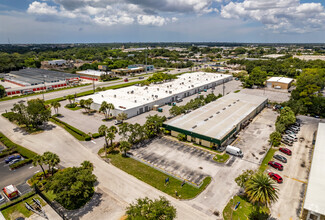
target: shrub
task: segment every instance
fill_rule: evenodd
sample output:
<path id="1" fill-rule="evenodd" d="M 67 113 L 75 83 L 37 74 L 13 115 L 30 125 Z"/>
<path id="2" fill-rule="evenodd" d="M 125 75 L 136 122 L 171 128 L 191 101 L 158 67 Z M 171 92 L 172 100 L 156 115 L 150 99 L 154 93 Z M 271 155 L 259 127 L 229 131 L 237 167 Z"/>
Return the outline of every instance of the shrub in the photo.
<path id="1" fill-rule="evenodd" d="M 99 133 L 96 133 L 92 134 L 93 139 L 94 138 L 96 138 L 100 137 L 100 134 Z"/>
<path id="2" fill-rule="evenodd" d="M 7 148 L 12 149 L 16 151 L 24 157 L 27 158 L 32 158 L 37 155 L 36 153 L 25 148 L 19 145 L 14 143 L 9 139 L 2 133 L 0 131 L 0 142 L 2 142 Z"/>
<path id="3" fill-rule="evenodd" d="M 86 137 L 85 135 L 85 141 L 90 141 L 91 139 L 91 137 L 87 135 Z"/>
<path id="4" fill-rule="evenodd" d="M 7 149 L 3 150 L 0 154 L 0 158 L 1 158 L 5 157 L 14 153 L 18 153 L 17 152 L 15 149 Z"/>
<path id="5" fill-rule="evenodd" d="M 68 108 L 73 108 L 77 107 L 77 104 L 75 103 L 70 103 L 64 106 Z"/>
<path id="6" fill-rule="evenodd" d="M 180 134 L 182 133 L 178 134 L 178 135 L 177 137 L 179 141 L 186 141 L 186 135 L 184 134 Z"/>
<path id="7" fill-rule="evenodd" d="M 16 163 L 9 166 L 11 169 L 16 169 L 25 165 L 32 162 L 32 159 L 24 159 L 26 160 L 22 160 Z"/>
<path id="8" fill-rule="evenodd" d="M 11 122 L 15 120 L 15 113 L 13 112 L 6 112 L 8 113 L 3 113 L 2 116 L 6 118 L 10 121 L 11 121 Z"/>

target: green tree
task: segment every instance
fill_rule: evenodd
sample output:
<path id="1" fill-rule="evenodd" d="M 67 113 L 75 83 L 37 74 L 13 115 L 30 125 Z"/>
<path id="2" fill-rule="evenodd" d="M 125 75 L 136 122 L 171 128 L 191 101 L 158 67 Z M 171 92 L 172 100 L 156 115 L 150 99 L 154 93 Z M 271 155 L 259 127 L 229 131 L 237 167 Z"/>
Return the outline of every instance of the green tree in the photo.
<path id="1" fill-rule="evenodd" d="M 131 144 L 127 141 L 120 141 L 120 149 L 123 153 L 124 151 L 124 156 L 126 156 L 127 150 L 128 152 L 131 148 Z"/>
<path id="2" fill-rule="evenodd" d="M 45 171 L 43 166 L 45 163 L 43 156 L 39 155 L 37 155 L 32 159 L 32 163 L 34 167 L 35 166 L 39 165 L 41 168 L 43 172 L 44 177 L 46 177 Z"/>
<path id="3" fill-rule="evenodd" d="M 61 108 L 61 104 L 59 102 L 55 101 L 54 100 L 51 104 L 51 105 L 54 109 L 56 114 L 58 114 L 58 110 L 60 106 Z"/>
<path id="4" fill-rule="evenodd" d="M 123 122 L 123 121 L 127 119 L 127 114 L 123 112 L 121 113 L 119 113 L 116 117 L 116 119 Z"/>
<path id="5" fill-rule="evenodd" d="M 94 193 L 94 184 L 96 181 L 96 176 L 92 173 L 92 169 L 89 168 L 89 166 L 83 166 L 79 167 L 72 167 L 66 168 L 61 171 L 57 172 L 52 178 L 45 186 L 46 191 L 52 190 L 56 197 L 55 200 L 60 203 L 64 207 L 70 210 L 79 208 L 88 202 L 91 198 Z"/>
<path id="6" fill-rule="evenodd" d="M 42 157 L 44 158 L 44 162 L 49 166 L 49 172 L 51 172 L 53 176 L 54 172 L 54 167 L 60 163 L 60 159 L 58 155 L 54 153 L 48 151 L 44 153 Z"/>
<path id="7" fill-rule="evenodd" d="M 68 95 L 66 98 L 68 99 L 70 104 L 73 104 L 75 101 L 75 96 L 73 95 Z"/>
<path id="8" fill-rule="evenodd" d="M 235 181 L 239 187 L 244 188 L 246 183 L 252 176 L 255 172 L 256 171 L 250 170 L 244 170 L 242 174 L 240 174 L 237 178 L 236 176 Z"/>
<path id="9" fill-rule="evenodd" d="M 87 98 L 89 99 L 85 100 L 85 103 L 84 103 L 88 112 L 90 111 L 91 104 L 93 103 L 93 99 L 91 98 Z"/>
<path id="10" fill-rule="evenodd" d="M 4 97 L 6 93 L 5 94 L 5 90 L 4 86 L 0 85 L 0 98 L 3 98 Z"/>
<path id="11" fill-rule="evenodd" d="M 280 145 L 281 141 L 282 138 L 280 133 L 276 131 L 270 134 L 270 141 L 272 144 L 272 146 L 276 146 L 276 147 Z"/>
<path id="12" fill-rule="evenodd" d="M 176 106 L 176 105 L 172 107 L 169 111 L 170 114 L 174 116 L 180 115 L 180 114 L 184 113 L 184 110 L 186 109 L 179 107 L 181 106 Z"/>
<path id="13" fill-rule="evenodd" d="M 259 172 L 255 174 L 245 183 L 245 192 L 250 202 L 259 204 L 257 205 L 260 206 L 268 206 L 273 202 L 277 201 L 278 197 L 278 188 L 276 187 L 276 183 L 271 179 L 267 176 L 269 175 Z"/>
<path id="14" fill-rule="evenodd" d="M 112 103 L 108 103 L 105 101 L 103 101 L 100 108 L 99 107 L 99 112 L 103 112 L 105 115 L 105 119 L 108 119 L 110 114 L 110 111 L 115 109 L 114 105 Z"/>
<path id="15" fill-rule="evenodd" d="M 275 123 L 276 131 L 280 133 L 281 134 L 285 131 L 286 127 L 284 124 L 279 121 Z"/>
<path id="16" fill-rule="evenodd" d="M 137 202 L 129 205 L 126 212 L 128 220 L 138 220 L 142 219 L 151 220 L 159 220 L 157 219 L 166 220 L 171 220 L 175 218 L 176 216 L 176 210 L 165 197 L 160 197 L 158 201 L 158 199 L 152 200 L 147 197 L 143 198 L 145 199 L 137 199 Z"/>
<path id="17" fill-rule="evenodd" d="M 280 115 L 277 119 L 277 123 L 278 122 L 282 123 L 286 127 L 296 122 L 296 118 L 294 113 L 291 109 L 290 107 L 285 107 L 281 110 Z"/>
<path id="18" fill-rule="evenodd" d="M 164 121 L 166 121 L 166 117 L 164 116 L 159 116 L 156 114 L 153 116 L 150 115 L 145 118 L 147 119 L 145 125 L 145 126 L 150 128 L 151 130 L 149 137 L 152 137 L 158 135 L 160 133 L 160 129 L 162 126 Z"/>
<path id="19" fill-rule="evenodd" d="M 92 163 L 89 161 L 83 161 L 81 164 L 82 168 L 84 169 L 88 169 L 92 171 L 93 171 L 94 167 Z"/>
<path id="20" fill-rule="evenodd" d="M 98 129 L 98 133 L 102 136 L 104 136 L 105 143 L 104 145 L 105 159 L 107 155 L 108 140 L 107 142 L 108 136 L 106 135 L 110 132 L 108 132 L 108 127 L 105 125 L 101 125 Z"/>
<path id="21" fill-rule="evenodd" d="M 263 86 L 265 81 L 266 81 L 267 77 L 267 75 L 266 71 L 262 71 L 260 67 L 255 67 L 249 75 L 249 76 L 246 80 L 245 79 L 244 86 L 250 88 L 254 85 L 261 86 Z"/>
<path id="22" fill-rule="evenodd" d="M 126 140 L 128 139 L 129 127 L 130 129 L 129 123 L 123 123 L 118 125 L 119 129 L 118 134 L 122 136 L 122 140 Z"/>

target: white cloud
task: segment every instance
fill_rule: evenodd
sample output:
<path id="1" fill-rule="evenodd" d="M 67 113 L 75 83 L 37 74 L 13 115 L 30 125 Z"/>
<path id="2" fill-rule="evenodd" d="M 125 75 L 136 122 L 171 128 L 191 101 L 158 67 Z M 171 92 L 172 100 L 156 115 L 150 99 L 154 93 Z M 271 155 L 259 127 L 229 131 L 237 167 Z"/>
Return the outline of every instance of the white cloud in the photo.
<path id="1" fill-rule="evenodd" d="M 39 14 L 54 15 L 58 13 L 57 8 L 54 6 L 50 6 L 46 4 L 48 3 L 43 3 L 35 1 L 30 4 L 28 9 L 27 12 L 33 14 Z"/>
<path id="2" fill-rule="evenodd" d="M 231 2 L 222 8 L 220 13 L 222 17 L 230 19 L 235 19 L 254 20 L 264 24 L 266 28 L 279 32 L 294 32 L 301 33 L 313 31 L 319 29 L 323 29 L 325 26 L 325 11 L 323 6 L 319 3 L 302 3 L 298 0 L 245 0 L 242 2 Z"/>

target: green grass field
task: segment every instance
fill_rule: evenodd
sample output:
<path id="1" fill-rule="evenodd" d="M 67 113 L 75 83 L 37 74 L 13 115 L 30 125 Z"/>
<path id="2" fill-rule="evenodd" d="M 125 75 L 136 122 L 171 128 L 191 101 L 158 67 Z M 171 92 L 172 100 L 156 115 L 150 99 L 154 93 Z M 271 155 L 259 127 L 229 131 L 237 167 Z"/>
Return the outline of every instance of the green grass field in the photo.
<path id="1" fill-rule="evenodd" d="M 151 167 L 131 158 L 122 157 L 120 154 L 109 154 L 107 158 L 110 158 L 113 165 L 126 172 L 134 176 L 140 180 L 176 198 L 183 199 L 189 199 L 193 198 L 203 191 L 211 181 L 211 177 L 206 177 L 203 181 L 201 188 L 197 188 L 188 184 L 186 184 L 181 188 L 182 181 L 179 180 L 171 176 L 165 174 Z M 165 185 L 165 180 L 168 176 L 170 180 L 169 184 Z M 176 190 L 178 195 L 177 197 L 175 192 Z"/>
<path id="2" fill-rule="evenodd" d="M 255 210 L 256 210 L 256 206 L 252 205 L 244 196 L 236 196 L 232 199 L 231 199 L 223 211 L 223 214 L 224 220 L 245 220 L 250 219 L 249 217 L 251 213 Z M 266 208 L 261 208 L 261 212 L 268 212 L 270 211 Z M 236 206 L 237 202 L 241 202 L 239 206 L 235 211 L 234 208 Z"/>
<path id="3" fill-rule="evenodd" d="M 65 106 L 64 105 L 65 108 L 70 110 L 74 111 L 82 109 L 82 107 L 78 106 L 77 106 L 73 108 L 69 108 Z"/>
<path id="4" fill-rule="evenodd" d="M 266 169 L 268 165 L 268 163 L 271 159 L 272 160 L 274 154 L 277 150 L 278 149 L 271 147 L 273 148 L 270 148 L 268 152 L 267 153 L 267 154 L 263 160 L 261 165 L 260 166 L 259 171 L 264 172 Z"/>
<path id="5" fill-rule="evenodd" d="M 230 154 L 224 153 L 220 155 L 218 154 L 213 158 L 214 160 L 220 163 L 226 163 L 228 160 L 230 156 L 228 155 Z"/>

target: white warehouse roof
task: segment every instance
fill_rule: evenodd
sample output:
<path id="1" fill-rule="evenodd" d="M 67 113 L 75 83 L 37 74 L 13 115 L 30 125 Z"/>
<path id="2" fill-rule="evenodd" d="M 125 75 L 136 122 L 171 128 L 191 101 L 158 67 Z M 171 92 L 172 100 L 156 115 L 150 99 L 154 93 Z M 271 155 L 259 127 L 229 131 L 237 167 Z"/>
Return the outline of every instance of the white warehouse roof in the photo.
<path id="1" fill-rule="evenodd" d="M 94 103 L 100 104 L 104 101 L 111 103 L 115 106 L 115 109 L 125 110 L 156 102 L 157 101 L 164 98 L 173 96 L 177 94 L 201 87 L 209 83 L 216 82 L 228 78 L 232 78 L 231 75 L 211 73 L 201 72 L 196 72 L 192 73 L 181 74 L 178 78 L 169 82 L 147 86 L 131 86 L 119 89 L 114 90 L 110 90 L 99 92 L 95 94 L 83 97 L 83 99 L 93 98 Z"/>
<path id="2" fill-rule="evenodd" d="M 224 137 L 236 127 L 240 123 L 259 107 L 267 102 L 267 98 L 259 96 L 250 95 L 238 93 L 231 93 L 217 100 L 195 110 L 188 114 L 172 119 L 164 124 L 185 130 L 209 137 L 221 140 Z"/>
<path id="3" fill-rule="evenodd" d="M 314 149 L 313 157 L 310 172 L 304 205 L 304 209 L 306 209 L 320 214 L 325 215 L 325 171 L 324 167 L 325 149 L 325 123 L 319 123 L 318 128 L 316 141 Z"/>
<path id="4" fill-rule="evenodd" d="M 271 77 L 271 78 L 266 81 L 269 82 L 278 82 L 288 84 L 292 82 L 293 80 L 292 78 L 280 77 Z"/>
<path id="5" fill-rule="evenodd" d="M 79 71 L 76 73 L 81 74 L 92 76 L 100 76 L 104 74 L 109 74 L 112 72 L 106 72 L 95 70 L 87 69 L 89 70 Z"/>

